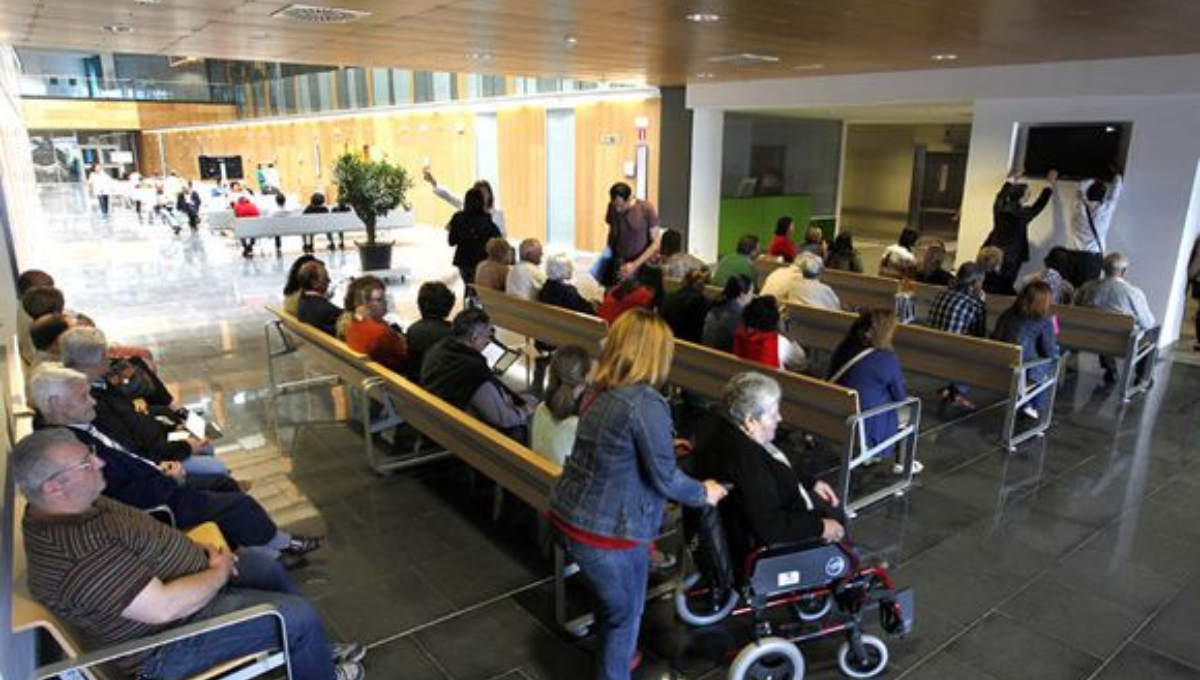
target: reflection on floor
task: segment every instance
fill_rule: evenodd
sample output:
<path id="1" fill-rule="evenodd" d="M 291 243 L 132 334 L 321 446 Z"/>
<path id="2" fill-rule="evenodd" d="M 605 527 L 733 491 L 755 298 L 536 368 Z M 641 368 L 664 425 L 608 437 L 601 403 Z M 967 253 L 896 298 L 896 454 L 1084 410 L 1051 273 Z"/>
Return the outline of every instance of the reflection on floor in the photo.
<path id="1" fill-rule="evenodd" d="M 534 516 L 511 501 L 497 524 L 490 521 L 489 489 L 452 461 L 381 479 L 364 468 L 360 434 L 330 418 L 345 415 L 344 394 L 287 397 L 274 417 L 265 398 L 264 304 L 277 300 L 287 267 L 299 251 L 298 239 L 287 239 L 283 258 L 270 251 L 244 262 L 231 238 L 205 233 L 175 237 L 161 224 L 141 224 L 127 212 L 106 220 L 79 214 L 83 202 L 71 192 L 46 191 L 48 220 L 35 236 L 33 263 L 54 273 L 73 309 L 87 311 L 114 340 L 147 344 L 154 350 L 172 387 L 185 402 L 205 401 L 227 432 L 228 459 L 239 473 L 256 478 L 254 491 L 285 524 L 327 532 L 331 542 L 296 574 L 337 637 L 370 643 L 370 677 L 421 680 L 525 679 L 566 680 L 590 677 L 592 640 L 573 641 L 554 627 L 549 563 L 535 541 Z M 899 582 L 917 589 L 918 617 L 912 636 L 892 642 L 891 678 L 1200 678 L 1200 646 L 1194 644 L 1200 613 L 1200 472 L 1195 453 L 1200 445 L 1200 368 L 1178 363 L 1162 364 L 1153 393 L 1124 408 L 1100 385 L 1094 357 L 1082 357 L 1060 396 L 1055 426 L 1047 438 L 1008 456 L 995 445 L 1000 415 L 994 408 L 964 419 L 928 408 L 930 426 L 919 447 L 927 471 L 909 495 L 862 514 L 850 533 L 870 553 L 889 562 Z M 688 631 L 674 617 L 668 601 L 649 605 L 641 641 L 648 655 L 636 678 L 719 678 L 748 633 L 743 625 Z M 441 230 L 418 229 L 400 234 L 396 253 L 420 280 L 437 277 L 457 286 Z M 831 642 L 804 647 L 812 678 L 839 678 Z M 412 280 L 389 289 L 402 318 L 412 319 L 416 285 Z M 353 253 L 322 254 L 342 277 L 354 270 Z M 913 390 L 929 399 L 937 385 L 913 378 Z"/>

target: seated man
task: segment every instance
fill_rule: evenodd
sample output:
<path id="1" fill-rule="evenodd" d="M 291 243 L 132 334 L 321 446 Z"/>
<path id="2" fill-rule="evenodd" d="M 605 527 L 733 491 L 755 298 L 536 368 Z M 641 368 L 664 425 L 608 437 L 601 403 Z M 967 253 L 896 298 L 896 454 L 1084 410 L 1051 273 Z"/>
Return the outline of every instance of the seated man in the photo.
<path id="1" fill-rule="evenodd" d="M 422 284 L 418 292 L 417 304 L 421 319 L 410 325 L 407 332 L 408 368 L 407 372 L 409 379 L 421 385 L 421 370 L 425 354 L 439 342 L 452 334 L 452 328 L 448 318 L 455 304 L 456 296 L 445 284 L 439 281 L 432 281 Z"/>
<path id="2" fill-rule="evenodd" d="M 472 414 L 513 439 L 523 442 L 527 440 L 527 423 L 535 407 L 527 403 L 503 384 L 491 371 L 482 351 L 492 341 L 493 327 L 487 314 L 478 308 L 461 311 L 453 320 L 451 336 L 442 340 L 426 354 L 422 368 L 422 384 L 431 392 L 457 407 Z"/>
<path id="3" fill-rule="evenodd" d="M 193 543 L 187 536 L 126 505 L 101 496 L 106 484 L 103 460 L 63 428 L 53 428 L 29 434 L 12 449 L 10 461 L 16 482 L 29 502 L 22 520 L 30 588 L 35 598 L 82 632 L 89 647 L 100 647 L 122 643 L 259 604 L 276 605 L 286 624 L 289 659 L 294 677 L 330 680 L 361 680 L 365 674 L 360 662 L 365 652 L 360 644 L 330 646 L 315 608 L 298 594 L 295 585 L 277 563 L 252 552 L 237 555 L 218 547 Z M 229 660 L 281 645 L 274 617 L 262 617 L 118 659 L 119 668 L 131 677 L 174 678 L 189 676 Z"/>
<path id="4" fill-rule="evenodd" d="M 519 262 L 508 271 L 504 289 L 508 294 L 530 301 L 536 300 L 538 295 L 546 280 L 546 276 L 541 267 L 543 255 L 543 248 L 541 242 L 535 238 L 527 238 L 520 242 L 518 249 Z"/>
<path id="5" fill-rule="evenodd" d="M 802 251 L 795 260 L 792 266 L 784 269 L 792 269 L 796 273 L 777 278 L 778 272 L 772 272 L 764 283 L 762 295 L 772 294 L 776 296 L 781 305 L 788 302 L 814 307 L 836 310 L 840 309 L 840 300 L 831 287 L 819 280 L 824 268 L 822 258 L 810 252 Z"/>
<path id="6" fill-rule="evenodd" d="M 1120 252 L 1113 252 L 1104 256 L 1102 266 L 1103 278 L 1087 282 L 1078 292 L 1075 303 L 1080 306 L 1091 307 L 1128 315 L 1134 318 L 1136 329 L 1142 331 L 1153 328 L 1157 323 L 1153 313 L 1150 309 L 1144 292 L 1126 280 L 1126 274 L 1129 264 L 1129 259 Z M 1111 383 L 1116 380 L 1116 362 L 1114 358 L 1101 356 L 1100 361 L 1105 371 L 1105 381 Z M 1139 379 L 1148 367 L 1141 363 L 1137 369 Z"/>
<path id="7" fill-rule="evenodd" d="M 213 456 L 213 448 L 210 441 L 189 436 L 185 439 L 172 438 L 171 433 L 181 429 L 173 423 L 169 425 L 148 413 L 138 410 L 133 399 L 119 387 L 120 375 L 114 375 L 113 366 L 107 355 L 108 345 L 104 333 L 97 328 L 77 327 L 65 332 L 60 340 L 63 365 L 84 374 L 91 384 L 90 393 L 96 404 L 96 416 L 93 422 L 97 429 L 115 440 L 127 449 L 141 452 L 152 462 L 178 461 L 190 475 L 228 475 L 229 469 Z"/>
<path id="8" fill-rule="evenodd" d="M 951 333 L 976 337 L 985 337 L 987 328 L 987 312 L 984 300 L 983 284 L 985 276 L 984 269 L 974 262 L 966 262 L 959 267 L 956 277 L 934 300 L 929 311 L 928 325 L 935 329 Z M 939 395 L 944 403 L 954 403 L 963 408 L 973 410 L 976 406 L 967 396 L 970 387 L 963 383 L 952 383 L 940 390 Z"/>
<path id="9" fill-rule="evenodd" d="M 300 285 L 301 293 L 297 308 L 297 317 L 302 322 L 316 327 L 335 338 L 337 322 L 343 310 L 329 301 L 328 296 L 330 278 L 324 264 L 319 261 L 310 261 L 301 266 L 297 278 Z"/>
<path id="10" fill-rule="evenodd" d="M 40 416 L 39 427 L 61 427 L 91 448 L 104 463 L 105 496 L 143 510 L 166 506 L 172 511 L 176 527 L 186 530 L 208 521 L 215 522 L 229 541 L 237 546 L 254 547 L 293 562 L 322 545 L 318 537 L 294 536 L 281 532 L 256 500 L 238 491 L 198 490 L 184 483 L 186 472 L 177 464 L 166 465 L 165 469 L 99 431 L 92 423 L 96 413 L 86 376 L 51 362 L 35 370 L 30 386 L 30 400 Z"/>

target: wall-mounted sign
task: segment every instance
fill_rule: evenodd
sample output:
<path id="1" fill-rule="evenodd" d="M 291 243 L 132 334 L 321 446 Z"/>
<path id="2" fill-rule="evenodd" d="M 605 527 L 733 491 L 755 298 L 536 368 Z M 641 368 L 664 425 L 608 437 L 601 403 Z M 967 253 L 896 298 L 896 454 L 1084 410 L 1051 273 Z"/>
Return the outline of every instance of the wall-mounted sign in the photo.
<path id="1" fill-rule="evenodd" d="M 619 135 L 612 133 L 600 134 L 600 145 L 605 146 L 612 146 L 619 143 Z"/>

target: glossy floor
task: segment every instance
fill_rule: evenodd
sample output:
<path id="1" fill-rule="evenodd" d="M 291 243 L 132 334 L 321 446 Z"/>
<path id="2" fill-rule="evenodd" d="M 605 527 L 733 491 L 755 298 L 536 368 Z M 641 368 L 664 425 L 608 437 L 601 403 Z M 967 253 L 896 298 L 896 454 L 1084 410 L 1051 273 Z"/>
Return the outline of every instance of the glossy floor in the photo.
<path id="1" fill-rule="evenodd" d="M 553 621 L 549 564 L 537 546 L 532 514 L 510 501 L 498 523 L 490 521 L 490 491 L 459 464 L 447 462 L 383 479 L 364 469 L 360 436 L 344 424 L 321 422 L 342 414 L 343 394 L 289 397 L 274 418 L 267 405 L 263 305 L 277 301 L 287 267 L 299 251 L 298 238 L 286 239 L 281 258 L 271 248 L 246 261 L 230 238 L 207 233 L 174 235 L 162 224 L 141 223 L 127 211 L 99 220 L 75 191 L 46 190 L 46 224 L 35 233 L 33 265 L 50 270 L 66 293 L 69 307 L 90 313 L 114 340 L 149 345 L 183 401 L 204 401 L 228 431 L 222 448 L 239 474 L 260 480 L 253 492 L 291 526 L 327 532 L 331 543 L 295 574 L 336 637 L 370 644 L 367 666 L 371 678 L 424 680 L 573 679 L 590 677 L 592 640 L 575 641 L 559 632 Z M 1047 438 L 1008 456 L 995 445 L 1001 414 L 988 408 L 966 419 L 938 412 L 932 399 L 919 453 L 927 470 L 909 495 L 862 514 L 850 531 L 867 552 L 890 563 L 896 580 L 917 590 L 917 627 L 906 640 L 890 640 L 892 659 L 887 677 L 1016 680 L 1035 678 L 1200 678 L 1200 520 L 1200 427 L 1200 369 L 1180 362 L 1161 363 L 1154 392 L 1122 408 L 1099 382 L 1094 357 L 1084 357 L 1061 391 L 1055 426 Z M 650 604 L 642 631 L 646 662 L 636 678 L 722 678 L 731 655 L 747 640 L 743 625 L 690 632 L 675 619 L 667 601 Z M 415 276 L 389 290 L 402 318 L 413 318 L 414 280 L 440 277 L 457 285 L 440 229 L 415 229 L 401 234 L 397 254 Z M 810 678 L 837 678 L 834 644 L 805 645 Z M 339 277 L 353 272 L 353 253 L 323 253 Z M 912 388 L 928 398 L 936 385 L 914 378 Z"/>

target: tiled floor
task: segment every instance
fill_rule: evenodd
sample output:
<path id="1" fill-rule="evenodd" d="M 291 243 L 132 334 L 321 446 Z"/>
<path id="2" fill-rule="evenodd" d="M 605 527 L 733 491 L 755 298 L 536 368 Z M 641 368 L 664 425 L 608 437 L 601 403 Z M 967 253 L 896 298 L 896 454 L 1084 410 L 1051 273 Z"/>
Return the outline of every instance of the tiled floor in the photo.
<path id="1" fill-rule="evenodd" d="M 226 428 L 227 457 L 240 473 L 256 478 L 255 492 L 281 517 L 328 534 L 331 544 L 296 574 L 336 636 L 370 643 L 370 677 L 421 680 L 570 680 L 590 677 L 592 640 L 575 641 L 557 631 L 553 621 L 549 564 L 536 544 L 534 517 L 511 501 L 499 523 L 489 521 L 490 491 L 451 460 L 383 479 L 364 468 L 359 434 L 342 424 L 291 425 L 304 419 L 328 420 L 343 402 L 331 395 L 286 398 L 278 413 L 278 432 L 265 396 L 264 304 L 277 300 L 286 270 L 300 245 L 288 241 L 283 258 L 270 252 L 244 262 L 230 239 L 206 233 L 173 237 L 163 225 L 140 224 L 127 213 L 105 220 L 79 214 L 80 199 L 62 190 L 44 193 L 48 219 L 35 237 L 33 265 L 52 271 L 67 295 L 69 307 L 90 313 L 113 339 L 151 346 L 176 392 L 187 402 L 204 401 Z M 892 660 L 887 677 L 1016 680 L 1051 678 L 1200 678 L 1200 520 L 1200 426 L 1200 368 L 1179 362 L 1161 364 L 1153 393 L 1123 408 L 1099 384 L 1094 358 L 1084 357 L 1061 391 L 1054 428 L 1047 438 L 1008 456 L 994 444 L 1001 414 L 993 408 L 964 419 L 929 408 L 919 452 L 928 469 L 911 494 L 863 514 L 850 529 L 863 549 L 890 563 L 898 583 L 916 588 L 918 615 L 913 635 L 890 643 Z M 668 602 L 651 602 L 642 628 L 647 661 L 637 678 L 721 679 L 729 659 L 747 640 L 744 624 L 690 632 L 675 619 Z M 454 277 L 440 229 L 418 229 L 400 234 L 397 256 L 414 270 L 414 279 L 390 289 L 402 318 L 413 318 L 415 280 Z M 805 645 L 810 678 L 838 678 L 833 643 Z M 354 271 L 350 253 L 326 255 L 337 273 Z M 929 397 L 937 386 L 912 377 L 913 391 Z"/>

